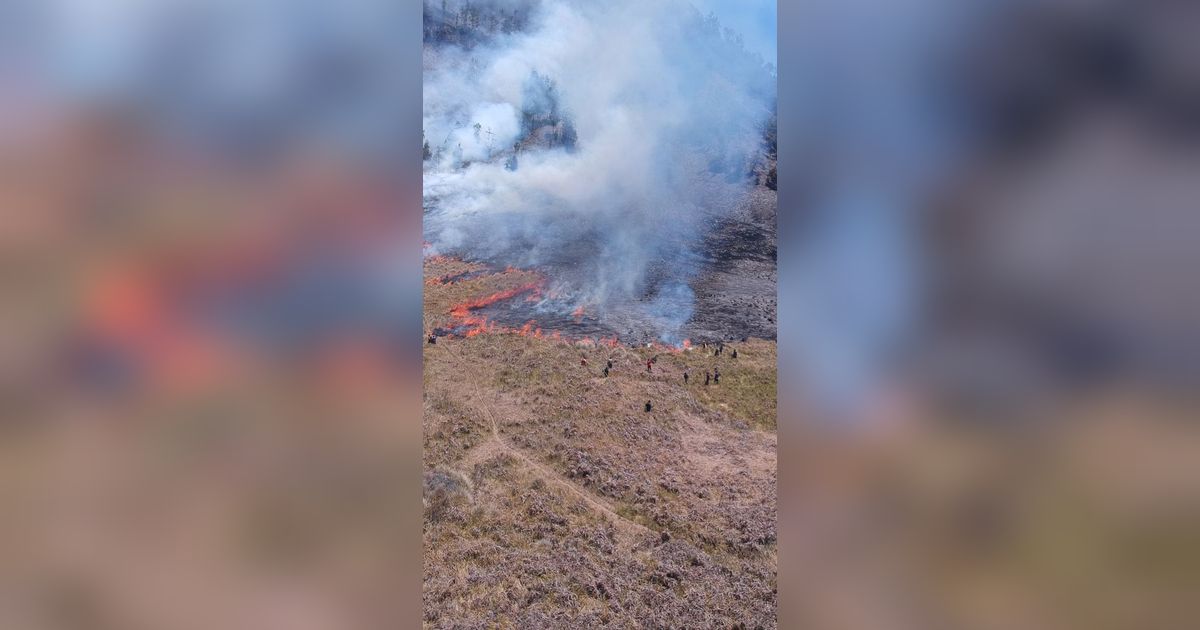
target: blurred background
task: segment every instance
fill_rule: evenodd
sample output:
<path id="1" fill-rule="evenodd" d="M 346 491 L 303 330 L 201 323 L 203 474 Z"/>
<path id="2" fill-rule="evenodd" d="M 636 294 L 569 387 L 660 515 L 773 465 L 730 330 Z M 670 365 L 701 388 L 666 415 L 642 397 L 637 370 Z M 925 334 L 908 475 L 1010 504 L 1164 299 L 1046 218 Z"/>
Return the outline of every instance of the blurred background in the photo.
<path id="1" fill-rule="evenodd" d="M 1200 428 L 1196 396 L 1200 373 L 1200 248 L 1200 5 L 1188 2 L 1063 1 L 955 2 L 938 0 L 781 2 L 780 121 L 780 377 L 792 386 L 781 388 L 780 453 L 781 626 L 824 628 L 1186 628 L 1200 622 Z"/>
<path id="2" fill-rule="evenodd" d="M 233 628 L 284 629 L 390 628 L 418 623 L 420 581 L 420 6 L 419 2 L 251 0 L 12 0 L 0 6 L 0 194 L 4 307 L 0 345 L 0 628 Z"/>
<path id="3" fill-rule="evenodd" d="M 1197 6 L 1187 1 L 806 0 L 779 4 L 780 314 L 780 626 L 836 629 L 1194 628 L 1200 621 L 1200 437 L 1196 397 L 1200 350 L 1199 248 L 1200 66 Z M 0 7 L 0 287 L 0 628 L 391 628 L 417 622 L 419 594 L 420 3 L 373 0 L 10 0 Z"/>

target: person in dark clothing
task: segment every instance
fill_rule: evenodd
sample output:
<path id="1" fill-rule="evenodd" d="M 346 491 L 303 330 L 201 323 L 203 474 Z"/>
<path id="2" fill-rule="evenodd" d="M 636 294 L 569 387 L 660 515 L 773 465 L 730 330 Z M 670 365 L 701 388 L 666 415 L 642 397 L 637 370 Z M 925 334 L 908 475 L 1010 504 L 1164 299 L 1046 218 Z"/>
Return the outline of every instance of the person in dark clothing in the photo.
<path id="1" fill-rule="evenodd" d="M 645 406 L 645 412 L 651 412 L 652 408 L 651 402 L 650 401 L 646 401 Z"/>
<path id="2" fill-rule="evenodd" d="M 610 370 L 609 367 L 606 366 L 603 371 L 604 377 L 608 378 Z"/>
<path id="3" fill-rule="evenodd" d="M 689 375 L 686 369 L 683 373 L 683 378 L 685 385 L 688 383 Z"/>
<path id="4" fill-rule="evenodd" d="M 646 364 L 648 373 L 652 373 L 652 367 L 653 361 L 649 360 L 648 360 Z"/>
<path id="5" fill-rule="evenodd" d="M 432 345 L 436 344 L 436 336 L 431 334 L 428 338 L 428 344 Z"/>
<path id="6" fill-rule="evenodd" d="M 607 361 L 607 369 L 611 369 L 613 365 L 613 363 L 611 359 L 610 359 L 608 360 Z"/>
<path id="7" fill-rule="evenodd" d="M 713 380 L 714 384 L 719 384 L 719 380 L 720 376 L 719 368 L 714 368 L 713 376 Z"/>
<path id="8" fill-rule="evenodd" d="M 711 377 L 711 373 L 708 371 L 706 371 L 705 376 L 705 386 L 706 386 L 710 383 Z"/>
<path id="9" fill-rule="evenodd" d="M 736 349 L 734 349 L 731 356 L 732 359 L 737 359 L 738 355 L 738 353 Z"/>

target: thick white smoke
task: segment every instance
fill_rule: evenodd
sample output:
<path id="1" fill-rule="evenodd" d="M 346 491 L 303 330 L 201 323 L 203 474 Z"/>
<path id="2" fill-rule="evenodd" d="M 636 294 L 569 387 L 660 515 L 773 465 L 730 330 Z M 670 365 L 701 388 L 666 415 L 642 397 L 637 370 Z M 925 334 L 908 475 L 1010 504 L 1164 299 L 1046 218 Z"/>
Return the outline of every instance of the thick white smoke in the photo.
<path id="1" fill-rule="evenodd" d="M 671 340 L 691 315 L 692 295 L 687 283 L 693 271 L 696 239 L 704 225 L 730 211 L 749 183 L 746 174 L 761 145 L 762 127 L 774 99 L 774 75 L 759 56 L 745 52 L 735 38 L 684 2 L 621 0 L 608 3 L 545 0 L 524 32 L 500 34 L 486 44 L 466 48 L 450 45 L 426 46 L 424 130 L 430 153 L 425 172 L 426 236 L 438 249 L 505 263 L 547 267 L 575 301 L 601 313 L 620 309 L 666 340 Z M 523 112 L 546 107 L 537 80 L 551 82 L 558 126 L 541 132 L 562 134 L 568 124 L 577 136 L 568 143 L 532 134 Z"/>

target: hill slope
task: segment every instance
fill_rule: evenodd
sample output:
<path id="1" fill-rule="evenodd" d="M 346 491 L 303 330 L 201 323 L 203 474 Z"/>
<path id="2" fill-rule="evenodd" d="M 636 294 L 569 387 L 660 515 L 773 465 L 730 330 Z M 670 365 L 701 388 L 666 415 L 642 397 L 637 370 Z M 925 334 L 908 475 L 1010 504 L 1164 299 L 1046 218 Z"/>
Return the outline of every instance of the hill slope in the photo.
<path id="1" fill-rule="evenodd" d="M 703 347 L 681 352 L 566 342 L 509 333 L 491 333 L 467 338 L 443 337 L 426 346 L 424 359 L 425 571 L 423 591 L 426 626 L 498 624 L 502 627 L 683 627 L 775 627 L 776 519 L 775 344 L 760 340 L 728 345 L 719 357 Z M 426 285 L 426 326 L 445 324 L 452 304 L 493 294 L 525 271 L 478 275 L 462 281 Z M 426 278 L 441 278 L 464 269 L 462 263 L 435 258 L 426 262 Z M 705 369 L 720 368 L 721 384 L 704 385 Z M 614 363 L 609 377 L 602 373 L 608 359 Z M 682 370 L 690 370 L 690 384 L 683 385 Z M 645 362 L 656 357 L 651 373 Z"/>

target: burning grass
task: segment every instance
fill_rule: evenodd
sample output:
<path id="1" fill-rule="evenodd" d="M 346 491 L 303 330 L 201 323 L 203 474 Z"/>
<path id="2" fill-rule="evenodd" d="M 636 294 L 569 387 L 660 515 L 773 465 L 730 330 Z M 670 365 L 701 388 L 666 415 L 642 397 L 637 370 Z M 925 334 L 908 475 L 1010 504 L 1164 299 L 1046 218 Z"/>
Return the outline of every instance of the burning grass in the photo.
<path id="1" fill-rule="evenodd" d="M 440 282 L 441 278 L 486 271 L 486 266 L 445 257 L 431 257 L 424 261 L 425 282 L 423 327 L 430 332 L 437 328 L 479 328 L 486 322 L 471 314 L 472 310 L 503 299 L 507 299 L 522 293 L 533 294 L 544 281 L 538 273 L 526 271 L 508 270 L 498 273 L 485 273 L 455 282 Z"/>

